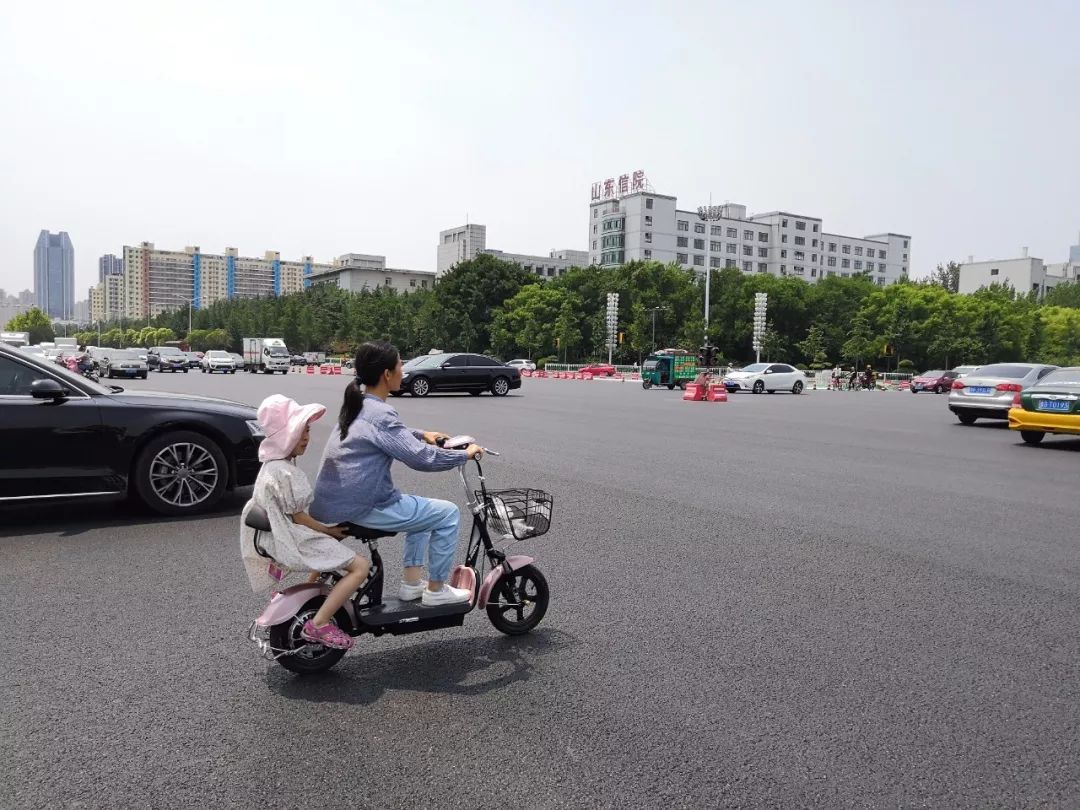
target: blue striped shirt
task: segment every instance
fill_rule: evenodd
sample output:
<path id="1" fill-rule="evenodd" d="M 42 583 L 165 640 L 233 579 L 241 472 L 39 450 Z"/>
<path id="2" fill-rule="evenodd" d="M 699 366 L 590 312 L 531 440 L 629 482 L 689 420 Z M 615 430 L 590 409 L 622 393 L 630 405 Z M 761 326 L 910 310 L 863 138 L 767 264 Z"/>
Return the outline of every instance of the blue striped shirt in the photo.
<path id="1" fill-rule="evenodd" d="M 443 471 L 464 465 L 468 459 L 463 450 L 445 450 L 423 442 L 422 432 L 410 430 L 402 422 L 395 409 L 376 396 L 365 394 L 361 411 L 350 427 L 344 440 L 336 426 L 325 449 L 314 487 L 315 496 L 309 512 L 314 518 L 329 524 L 349 521 L 360 523 L 371 510 L 389 507 L 401 499 L 401 494 L 392 481 L 390 467 L 395 459 L 418 471 Z"/>

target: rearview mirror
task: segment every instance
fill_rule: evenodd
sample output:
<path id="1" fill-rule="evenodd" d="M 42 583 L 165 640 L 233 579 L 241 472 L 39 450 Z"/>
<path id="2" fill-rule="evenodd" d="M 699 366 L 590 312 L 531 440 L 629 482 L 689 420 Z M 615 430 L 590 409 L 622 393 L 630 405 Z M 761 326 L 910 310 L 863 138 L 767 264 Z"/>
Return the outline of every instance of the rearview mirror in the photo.
<path id="1" fill-rule="evenodd" d="M 36 380 L 32 383 L 30 389 L 32 397 L 36 399 L 60 399 L 66 397 L 68 391 L 52 378 Z"/>

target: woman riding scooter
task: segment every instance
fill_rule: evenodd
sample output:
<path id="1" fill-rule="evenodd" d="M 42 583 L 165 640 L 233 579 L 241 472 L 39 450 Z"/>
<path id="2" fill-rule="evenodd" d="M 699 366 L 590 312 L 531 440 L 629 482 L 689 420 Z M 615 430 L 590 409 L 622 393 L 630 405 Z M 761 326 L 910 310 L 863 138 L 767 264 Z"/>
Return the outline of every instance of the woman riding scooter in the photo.
<path id="1" fill-rule="evenodd" d="M 311 514 L 321 521 L 333 524 L 349 522 L 375 529 L 405 533 L 403 580 L 398 593 L 401 601 L 421 600 L 423 605 L 439 605 L 470 601 L 472 593 L 447 585 L 458 541 L 459 509 L 455 503 L 403 494 L 395 488 L 390 473 L 391 463 L 396 459 L 419 471 L 451 470 L 482 454 L 482 449 L 473 443 L 464 450 L 443 450 L 435 444 L 446 434 L 409 430 L 386 401 L 391 392 L 400 390 L 403 363 L 395 346 L 382 341 L 364 343 L 357 352 L 354 363 L 356 376 L 346 390 L 338 425 L 327 445 L 316 481 Z M 421 580 L 426 555 L 428 561 L 429 581 Z"/>

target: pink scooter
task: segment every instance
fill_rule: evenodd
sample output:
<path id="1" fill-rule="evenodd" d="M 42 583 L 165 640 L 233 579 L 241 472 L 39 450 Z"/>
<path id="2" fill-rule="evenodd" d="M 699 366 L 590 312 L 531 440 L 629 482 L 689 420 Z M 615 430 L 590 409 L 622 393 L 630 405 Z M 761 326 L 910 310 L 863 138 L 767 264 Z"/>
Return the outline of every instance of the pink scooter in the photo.
<path id="1" fill-rule="evenodd" d="M 545 534 L 550 526 L 553 497 L 538 489 L 487 490 L 479 459 L 475 460 L 480 489 L 472 491 L 464 467 L 459 472 L 473 520 L 465 564 L 453 568 L 451 585 L 472 591 L 474 597 L 466 603 L 426 607 L 418 601 L 402 602 L 393 597 L 383 597 L 384 571 L 377 540 L 395 533 L 345 523 L 349 534 L 369 545 L 372 569 L 360 589 L 336 614 L 333 622 L 350 636 L 414 633 L 462 625 L 466 614 L 477 608 L 485 609 L 495 629 L 510 635 L 524 634 L 538 625 L 547 611 L 549 596 L 547 581 L 528 555 L 508 555 L 494 546 L 497 542 L 528 539 Z M 327 670 L 344 656 L 345 651 L 311 643 L 300 637 L 301 628 L 316 612 L 340 576 L 336 571 L 323 574 L 318 582 L 299 584 L 275 594 L 260 616 L 249 626 L 248 637 L 265 657 L 296 673 L 313 673 Z M 254 530 L 255 551 L 273 561 L 260 544 L 260 536 L 271 529 L 265 513 L 257 504 L 248 511 L 247 525 Z M 463 449 L 475 441 L 471 436 L 459 436 L 439 443 L 449 449 Z M 485 448 L 485 454 L 499 455 Z"/>

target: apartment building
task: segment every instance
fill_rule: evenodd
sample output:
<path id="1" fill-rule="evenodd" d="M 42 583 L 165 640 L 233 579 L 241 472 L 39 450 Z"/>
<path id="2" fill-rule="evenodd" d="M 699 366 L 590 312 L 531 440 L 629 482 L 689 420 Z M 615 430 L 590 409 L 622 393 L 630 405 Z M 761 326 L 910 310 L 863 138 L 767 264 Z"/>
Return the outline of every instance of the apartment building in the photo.
<path id="1" fill-rule="evenodd" d="M 101 277 L 100 282 L 89 290 L 89 315 L 92 322 L 106 322 L 119 319 L 125 315 L 124 296 L 124 274 L 110 273 Z"/>
<path id="2" fill-rule="evenodd" d="M 641 190 L 624 195 L 592 200 L 589 210 L 589 263 L 604 266 L 616 266 L 635 259 L 674 262 L 702 274 L 707 269 L 737 268 L 745 273 L 763 273 L 801 278 L 809 282 L 835 275 L 846 277 L 865 272 L 880 285 L 894 283 L 909 274 L 912 237 L 906 234 L 884 233 L 857 238 L 825 230 L 823 218 L 781 210 L 749 216 L 745 205 L 729 203 L 715 206 L 704 206 L 692 211 L 678 208 L 677 197 Z"/>
<path id="3" fill-rule="evenodd" d="M 542 277 L 560 276 L 573 266 L 589 266 L 589 252 L 571 249 L 551 250 L 547 256 L 519 254 L 486 247 L 486 225 L 470 224 L 439 232 L 436 275 L 440 277 L 459 263 L 470 260 L 481 254 L 487 254 L 520 265 L 524 270 Z"/>
<path id="4" fill-rule="evenodd" d="M 328 284 L 354 292 L 365 292 L 380 289 L 391 289 L 402 294 L 434 288 L 436 273 L 429 271 L 422 271 L 386 267 L 386 257 L 381 255 L 349 253 L 338 257 L 330 268 L 321 269 L 310 277 L 311 284 Z"/>

